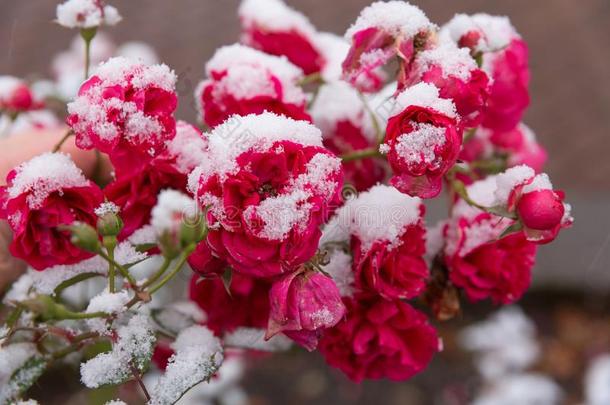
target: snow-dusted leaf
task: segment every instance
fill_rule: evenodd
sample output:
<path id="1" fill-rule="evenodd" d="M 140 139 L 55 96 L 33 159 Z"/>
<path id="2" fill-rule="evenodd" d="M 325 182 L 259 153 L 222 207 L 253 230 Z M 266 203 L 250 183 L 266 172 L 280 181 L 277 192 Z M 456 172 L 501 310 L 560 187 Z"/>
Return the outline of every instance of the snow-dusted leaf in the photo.
<path id="1" fill-rule="evenodd" d="M 133 376 L 132 370 L 136 369 L 140 373 L 147 369 L 151 359 L 156 338 L 152 328 L 152 324 L 148 317 L 142 314 L 137 314 L 130 319 L 127 325 L 118 328 L 118 340 L 113 346 L 110 352 L 102 353 L 81 365 L 81 379 L 84 385 L 90 388 L 96 388 L 101 386 L 121 384 Z"/>
<path id="2" fill-rule="evenodd" d="M 37 351 L 35 345 L 31 343 L 16 343 L 2 348 L 0 351 L 0 403 L 9 403 L 9 400 L 17 398 L 31 387 L 43 373 L 46 368 L 47 363 Z"/>
<path id="3" fill-rule="evenodd" d="M 172 345 L 175 353 L 169 360 L 166 370 L 151 392 L 151 399 L 147 404 L 152 405 L 169 405 L 174 404 L 191 388 L 200 382 L 207 381 L 217 372 L 223 360 L 223 350 L 219 339 L 215 337 L 209 329 L 196 325 L 182 331 Z"/>

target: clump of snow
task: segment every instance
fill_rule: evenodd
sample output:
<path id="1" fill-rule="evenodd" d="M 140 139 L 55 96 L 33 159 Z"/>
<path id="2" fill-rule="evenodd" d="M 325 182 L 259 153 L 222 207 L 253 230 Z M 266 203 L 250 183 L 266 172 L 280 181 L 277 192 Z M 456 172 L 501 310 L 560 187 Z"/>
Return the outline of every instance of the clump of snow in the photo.
<path id="1" fill-rule="evenodd" d="M 10 198 L 14 198 L 22 194 L 27 193 L 27 201 L 28 205 L 31 209 L 35 209 L 39 208 L 47 197 L 54 192 L 60 192 L 64 189 L 87 186 L 90 184 L 81 171 L 74 163 L 71 159 L 69 155 L 61 153 L 51 153 L 49 152 L 35 157 L 32 159 L 19 165 L 15 169 L 16 174 L 7 190 Z"/>
<path id="2" fill-rule="evenodd" d="M 155 341 L 155 337 L 150 320 L 144 314 L 136 314 L 129 321 L 127 325 L 121 326 L 118 330 L 118 339 L 110 352 L 102 353 L 81 364 L 81 380 L 86 387 L 95 388 L 109 384 L 119 384 L 131 376 L 131 366 L 141 371 L 145 368 L 152 355 Z"/>
<path id="3" fill-rule="evenodd" d="M 454 42 L 446 41 L 442 41 L 439 45 L 433 48 L 425 50 L 417 54 L 416 61 L 419 74 L 422 74 L 432 67 L 437 66 L 441 68 L 443 77 L 446 78 L 450 76 L 466 81 L 471 77 L 471 72 L 478 68 L 475 61 L 470 55 L 468 48 L 458 48 Z"/>
<path id="4" fill-rule="evenodd" d="M 158 236 L 166 232 L 177 232 L 184 219 L 187 220 L 192 219 L 197 212 L 197 208 L 194 200 L 188 196 L 176 190 L 168 189 L 160 192 L 157 199 L 157 203 L 151 213 L 151 224 Z"/>
<path id="5" fill-rule="evenodd" d="M 610 354 L 606 353 L 595 358 L 589 366 L 586 373 L 584 385 L 586 404 L 589 405 L 602 405 L 610 403 Z"/>
<path id="6" fill-rule="evenodd" d="M 31 273 L 32 272 L 26 272 L 16 281 L 12 284 L 10 289 L 4 296 L 2 302 L 6 304 L 10 304 L 12 302 L 17 302 L 25 300 L 32 296 L 33 279 Z"/>
<path id="7" fill-rule="evenodd" d="M 401 193 L 393 187 L 384 185 L 376 185 L 369 190 L 346 202 L 344 206 L 339 209 L 335 226 L 342 228 L 349 234 L 357 236 L 362 244 L 362 248 L 365 252 L 376 242 L 390 242 L 389 247 L 396 247 L 395 243 L 400 243 L 400 237 L 409 226 L 417 224 L 421 221 L 420 211 L 422 204 L 420 199 Z"/>
<path id="8" fill-rule="evenodd" d="M 109 314 L 114 314 L 122 312 L 126 310 L 126 305 L 130 299 L 127 289 L 116 293 L 112 293 L 108 291 L 104 291 L 92 298 L 86 310 L 87 313 L 103 312 Z"/>
<path id="9" fill-rule="evenodd" d="M 353 35 L 360 31 L 373 27 L 381 29 L 389 33 L 394 37 L 411 38 L 419 33 L 434 30 L 438 27 L 431 23 L 421 9 L 406 2 L 394 0 L 386 2 L 378 1 L 363 9 L 355 23 L 347 30 L 345 36 L 348 40 L 352 39 Z"/>
<path id="10" fill-rule="evenodd" d="M 107 5 L 103 5 L 103 2 L 99 0 L 68 0 L 63 3 L 58 5 L 56 9 L 56 21 L 61 25 L 68 28 L 89 28 L 98 27 L 102 25 L 107 25 L 111 26 L 120 22 L 122 18 L 115 7 Z"/>
<path id="11" fill-rule="evenodd" d="M 403 134 L 398 137 L 395 149 L 398 155 L 409 165 L 430 164 L 436 161 L 440 163 L 437 159 L 436 153 L 437 149 L 443 146 L 446 141 L 446 129 L 442 127 L 437 127 L 431 124 L 416 124 L 414 130 L 407 134 Z"/>
<path id="12" fill-rule="evenodd" d="M 164 374 L 151 391 L 150 405 L 167 405 L 175 403 L 189 389 L 202 381 L 210 379 L 220 366 L 223 360 L 223 350 L 220 342 L 209 329 L 198 325 L 186 329 L 181 332 L 171 346 L 175 350 L 175 354 L 171 356 Z"/>
<path id="13" fill-rule="evenodd" d="M 467 350 L 476 352 L 477 356 L 476 364 L 481 375 L 490 380 L 502 378 L 504 375 L 525 370 L 536 361 L 540 353 L 540 348 L 537 340 L 535 325 L 523 312 L 519 307 L 511 306 L 499 310 L 488 319 L 468 327 L 460 334 L 459 339 L 460 345 Z"/>
<path id="14" fill-rule="evenodd" d="M 149 45 L 143 42 L 137 41 L 132 41 L 124 43 L 118 48 L 116 52 L 116 56 L 124 57 L 138 62 L 147 65 L 153 65 L 159 63 L 159 58 L 157 54 L 153 48 Z"/>
<path id="15" fill-rule="evenodd" d="M 345 297 L 354 295 L 354 273 L 352 269 L 352 256 L 339 249 L 334 249 L 329 252 L 327 265 L 323 266 L 324 271 L 331 276 L 338 288 L 341 296 Z"/>
<path id="16" fill-rule="evenodd" d="M 456 14 L 447 24 L 442 27 L 441 33 L 441 37 L 449 38 L 457 44 L 461 37 L 471 32 L 476 32 L 480 34 L 479 40 L 474 49 L 477 52 L 493 52 L 501 50 L 505 47 L 515 38 L 520 38 L 515 29 L 511 24 L 509 18 L 504 16 L 493 16 L 482 13 L 478 13 L 470 16 L 465 14 Z"/>
<path id="17" fill-rule="evenodd" d="M 559 404 L 563 395 L 560 387 L 550 378 L 541 374 L 535 373 L 524 373 L 507 376 L 500 380 L 495 381 L 493 385 L 473 401 L 471 405 L 506 405 L 521 404 L 525 405 L 546 404 Z"/>
<path id="18" fill-rule="evenodd" d="M 438 88 L 431 84 L 421 82 L 402 91 L 397 97 L 390 116 L 394 116 L 399 114 L 410 106 L 417 106 L 425 108 L 429 108 L 452 118 L 457 118 L 456 108 L 452 100 L 448 99 L 440 98 Z"/>
<path id="19" fill-rule="evenodd" d="M 120 400 L 113 400 L 106 402 L 105 405 L 127 405 L 124 401 Z"/>
<path id="20" fill-rule="evenodd" d="M 425 258 L 428 264 L 431 265 L 435 257 L 443 250 L 445 243 L 444 231 L 446 226 L 446 221 L 439 221 L 433 226 L 427 228 L 426 233 L 426 251 Z"/>
<path id="21" fill-rule="evenodd" d="M 110 201 L 106 201 L 96 208 L 94 212 L 98 217 L 102 217 L 107 214 L 118 214 L 120 210 L 120 208 L 114 203 Z"/>
<path id="22" fill-rule="evenodd" d="M 146 225 L 141 228 L 137 229 L 128 239 L 130 243 L 136 246 L 141 245 L 156 244 L 157 238 L 156 231 L 152 225 Z"/>
<path id="23" fill-rule="evenodd" d="M 260 29 L 269 32 L 297 31 L 306 36 L 313 36 L 315 33 L 315 29 L 305 15 L 289 7 L 282 0 L 243 0 L 239 6 L 238 13 L 240 19 L 246 30 L 251 30 Z"/>
<path id="24" fill-rule="evenodd" d="M 131 265 L 139 262 L 148 258 L 148 254 L 145 252 L 141 252 L 137 251 L 131 243 L 127 242 L 121 242 L 116 248 L 114 254 L 115 260 L 118 264 L 125 265 Z"/>
<path id="25" fill-rule="evenodd" d="M 376 135 L 370 114 L 366 109 L 364 103 L 357 90 L 345 82 L 340 81 L 327 84 L 320 87 L 315 101 L 311 107 L 310 113 L 316 126 L 321 129 L 324 138 L 332 137 L 335 134 L 337 123 L 345 121 L 350 122 L 354 127 L 363 129 L 363 133 L 370 141 L 374 140 Z"/>
<path id="26" fill-rule="evenodd" d="M 514 188 L 532 179 L 535 175 L 535 171 L 527 165 L 520 165 L 508 169 L 495 177 L 497 186 L 495 193 L 496 200 L 499 204 L 506 205 L 508 201 L 510 194 Z"/>
<path id="27" fill-rule="evenodd" d="M 342 74 L 342 64 L 346 57 L 349 51 L 350 45 L 344 38 L 332 33 L 322 32 L 317 34 L 316 41 L 323 55 L 324 55 L 325 63 L 320 73 L 325 82 L 330 83 L 340 81 Z"/>
<path id="28" fill-rule="evenodd" d="M 271 352 L 284 351 L 288 350 L 292 345 L 292 341 L 285 336 L 280 334 L 278 334 L 267 340 L 265 340 L 265 330 L 256 328 L 240 327 L 225 335 L 224 339 L 224 344 L 228 347 L 247 349 L 265 351 Z"/>
<path id="29" fill-rule="evenodd" d="M 201 164 L 204 160 L 209 159 L 207 152 L 208 144 L 207 139 L 203 137 L 197 129 L 191 125 L 183 121 L 178 121 L 176 127 L 176 134 L 174 138 L 166 142 L 167 151 L 170 155 L 175 157 L 176 161 L 175 165 L 180 172 L 189 174 L 192 169 Z"/>

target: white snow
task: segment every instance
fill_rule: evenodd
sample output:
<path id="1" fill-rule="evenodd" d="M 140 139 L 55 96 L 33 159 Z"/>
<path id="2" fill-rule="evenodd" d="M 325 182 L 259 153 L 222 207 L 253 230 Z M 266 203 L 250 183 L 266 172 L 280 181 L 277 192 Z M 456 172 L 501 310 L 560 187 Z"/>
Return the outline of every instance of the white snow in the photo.
<path id="1" fill-rule="evenodd" d="M 339 249 L 334 249 L 329 252 L 328 259 L 329 261 L 327 265 L 323 266 L 324 271 L 330 275 L 337 286 L 342 297 L 352 296 L 354 292 L 354 273 L 352 269 L 352 258 L 350 255 Z"/>
<path id="2" fill-rule="evenodd" d="M 24 366 L 28 360 L 34 357 L 39 357 L 35 344 L 23 342 L 9 344 L 11 345 L 0 347 L 0 402 L 7 403 L 20 392 L 20 384 L 28 382 L 29 384 L 32 373 L 40 372 L 39 368 L 25 371 L 20 377 L 23 381 L 14 377 L 14 373 Z"/>
<path id="3" fill-rule="evenodd" d="M 153 65 L 159 63 L 159 58 L 157 54 L 153 48 L 146 43 L 138 41 L 130 41 L 120 45 L 116 52 L 116 56 L 120 56 L 129 59 L 133 60 L 146 65 Z"/>
<path id="4" fill-rule="evenodd" d="M 143 369 L 152 355 L 155 341 L 155 337 L 150 320 L 144 314 L 136 314 L 129 320 L 128 324 L 118 329 L 118 341 L 114 344 L 111 351 L 100 354 L 80 365 L 81 381 L 89 388 L 96 388 L 108 384 L 119 384 L 131 375 L 131 365 L 139 370 Z"/>
<path id="5" fill-rule="evenodd" d="M 20 79 L 16 77 L 12 76 L 4 75 L 0 75 L 0 104 L 10 102 L 13 96 L 13 93 L 20 87 L 26 84 Z"/>
<path id="6" fill-rule="evenodd" d="M 585 377 L 584 386 L 586 405 L 604 405 L 610 403 L 610 353 L 604 353 L 595 358 L 588 367 Z"/>
<path id="7" fill-rule="evenodd" d="M 496 176 L 496 180 L 497 188 L 495 192 L 495 196 L 496 200 L 499 204 L 506 205 L 511 192 L 516 186 L 521 185 L 535 176 L 535 171 L 527 165 L 520 165 L 508 169 L 504 172 Z"/>
<path id="8" fill-rule="evenodd" d="M 166 232 L 178 232 L 182 223 L 183 219 L 193 218 L 198 210 L 194 200 L 188 196 L 176 190 L 168 189 L 160 192 L 158 196 L 156 206 L 152 209 L 151 216 L 151 224 L 158 236 Z"/>
<path id="9" fill-rule="evenodd" d="M 175 403 L 187 390 L 199 383 L 212 377 L 223 361 L 223 350 L 220 342 L 209 329 L 197 325 L 183 330 L 178 336 L 172 347 L 176 352 L 170 358 L 165 372 L 150 392 L 151 396 L 150 405 L 167 405 Z"/>
<path id="10" fill-rule="evenodd" d="M 103 312 L 109 314 L 114 314 L 122 312 L 126 310 L 126 305 L 130 299 L 127 289 L 116 293 L 111 293 L 105 290 L 91 299 L 86 311 L 88 313 Z"/>
<path id="11" fill-rule="evenodd" d="M 155 244 L 157 240 L 156 231 L 152 225 L 146 225 L 134 232 L 128 239 L 131 244 L 136 245 L 142 245 Z"/>
<path id="12" fill-rule="evenodd" d="M 342 64 L 346 57 L 349 51 L 350 45 L 344 38 L 333 33 L 321 32 L 316 35 L 316 41 L 322 54 L 324 55 L 325 63 L 321 71 L 321 75 L 325 82 L 330 83 L 340 81 L 342 74 Z"/>
<path id="13" fill-rule="evenodd" d="M 203 137 L 195 127 L 183 121 L 178 121 L 176 127 L 176 134 L 174 138 L 166 142 L 167 151 L 170 155 L 175 156 L 176 161 L 176 165 L 179 171 L 185 174 L 190 173 L 191 170 L 208 158 L 207 151 L 208 144 L 207 139 Z"/>
<path id="14" fill-rule="evenodd" d="M 437 29 L 435 25 L 431 23 L 421 9 L 408 3 L 409 2 L 395 0 L 386 2 L 379 1 L 372 4 L 363 9 L 355 23 L 347 30 L 345 36 L 348 40 L 352 39 L 353 35 L 362 30 L 373 27 L 379 28 L 389 33 L 395 37 L 410 38 L 421 32 Z"/>
<path id="15" fill-rule="evenodd" d="M 35 157 L 28 161 L 21 164 L 15 168 L 16 174 L 8 188 L 8 193 L 10 198 L 14 198 L 24 193 L 28 193 L 27 202 L 31 209 L 35 209 L 39 208 L 47 197 L 54 192 L 60 192 L 64 189 L 86 186 L 90 184 L 81 171 L 74 163 L 71 159 L 69 155 L 61 153 L 51 153 L 49 152 Z"/>
<path id="16" fill-rule="evenodd" d="M 421 82 L 404 90 L 396 97 L 396 101 L 392 109 L 390 116 L 394 116 L 399 114 L 410 106 L 417 106 L 425 108 L 429 108 L 452 118 L 457 118 L 456 108 L 452 100 L 448 99 L 440 98 L 438 88 L 431 84 Z"/>
<path id="17" fill-rule="evenodd" d="M 457 44 L 461 37 L 470 32 L 478 32 L 482 35 L 474 49 L 478 52 L 494 52 L 500 50 L 508 45 L 512 39 L 520 37 L 515 29 L 511 24 L 509 18 L 504 16 L 493 16 L 483 13 L 479 13 L 470 16 L 465 14 L 457 14 L 446 24 L 442 28 L 440 36 L 453 40 Z"/>
<path id="18" fill-rule="evenodd" d="M 471 405 L 512 405 L 516 404 L 523 405 L 552 405 L 561 403 L 562 391 L 558 384 L 548 377 L 537 373 L 524 373 L 507 376 L 501 380 L 497 380 L 491 387 L 473 401 Z"/>
<path id="19" fill-rule="evenodd" d="M 376 135 L 370 114 L 366 109 L 362 99 L 354 88 L 345 82 L 341 81 L 337 81 L 322 85 L 318 91 L 317 97 L 310 109 L 310 113 L 316 126 L 321 130 L 324 138 L 332 137 L 336 132 L 337 123 L 347 121 L 356 127 L 362 129 L 364 134 L 368 140 L 373 141 Z"/>
<path id="20" fill-rule="evenodd" d="M 420 199 L 401 193 L 393 187 L 384 185 L 376 185 L 366 192 L 360 193 L 357 197 L 347 201 L 344 206 L 338 209 L 336 226 L 343 228 L 349 234 L 356 235 L 362 243 L 362 248 L 365 252 L 376 242 L 389 242 L 389 248 L 395 247 L 400 243 L 399 238 L 404 232 L 408 226 L 417 224 L 421 221 L 420 210 L 422 204 Z"/>
<path id="21" fill-rule="evenodd" d="M 437 127 L 431 124 L 415 124 L 415 129 L 407 134 L 403 134 L 398 137 L 395 149 L 398 155 L 409 165 L 415 165 L 423 163 L 429 165 L 433 163 L 441 164 L 441 161 L 437 159 L 436 153 L 437 149 L 442 147 L 446 141 L 446 129 L 442 127 Z"/>
<path id="22" fill-rule="evenodd" d="M 68 28 L 91 28 L 103 25 L 114 25 L 121 21 L 121 17 L 116 8 L 108 5 L 103 5 L 102 1 L 88 0 L 68 0 L 63 3 L 58 5 L 56 9 L 56 21 L 61 25 Z"/>
<path id="23" fill-rule="evenodd" d="M 102 217 L 107 214 L 118 214 L 120 210 L 120 208 L 114 203 L 110 201 L 106 201 L 96 208 L 94 212 L 98 217 Z"/>
<path id="24" fill-rule="evenodd" d="M 436 47 L 425 50 L 417 54 L 415 63 L 418 69 L 418 73 L 422 74 L 432 67 L 437 66 L 442 69 L 442 74 L 444 78 L 451 76 L 458 78 L 463 81 L 467 81 L 470 77 L 473 70 L 478 69 L 475 61 L 470 55 L 468 48 L 458 48 L 453 42 L 447 41 L 441 41 Z"/>
<path id="25" fill-rule="evenodd" d="M 255 30 L 260 29 L 266 32 L 276 32 L 297 31 L 303 35 L 311 37 L 315 35 L 315 29 L 305 15 L 289 7 L 282 0 L 243 0 L 239 6 L 238 13 L 240 19 L 246 30 Z"/>
<path id="26" fill-rule="evenodd" d="M 32 297 L 33 295 L 32 291 L 33 283 L 31 272 L 26 272 L 16 281 L 12 283 L 8 292 L 4 296 L 2 300 L 3 304 L 9 304 L 9 306 L 11 302 L 17 302 L 25 300 Z"/>

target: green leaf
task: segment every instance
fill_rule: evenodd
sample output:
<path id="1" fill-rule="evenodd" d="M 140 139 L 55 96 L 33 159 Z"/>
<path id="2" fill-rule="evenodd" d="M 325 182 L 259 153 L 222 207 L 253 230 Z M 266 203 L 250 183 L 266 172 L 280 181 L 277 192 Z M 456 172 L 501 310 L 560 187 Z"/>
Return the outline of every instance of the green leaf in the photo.
<path id="1" fill-rule="evenodd" d="M 75 276 L 60 283 L 54 290 L 54 296 L 58 296 L 67 288 L 73 285 L 78 283 L 89 279 L 95 277 L 99 277 L 103 276 L 103 274 L 92 272 L 82 273 Z"/>
<path id="2" fill-rule="evenodd" d="M 229 296 L 232 296 L 230 289 L 231 284 L 232 280 L 232 270 L 228 267 L 223 274 L 222 277 L 222 281 L 225 288 Z"/>
<path id="3" fill-rule="evenodd" d="M 15 399 L 25 393 L 40 377 L 46 369 L 47 363 L 40 355 L 34 355 L 27 360 L 23 365 L 12 374 L 10 379 L 3 391 L 8 394 L 8 398 L 3 398 L 1 399 Z"/>

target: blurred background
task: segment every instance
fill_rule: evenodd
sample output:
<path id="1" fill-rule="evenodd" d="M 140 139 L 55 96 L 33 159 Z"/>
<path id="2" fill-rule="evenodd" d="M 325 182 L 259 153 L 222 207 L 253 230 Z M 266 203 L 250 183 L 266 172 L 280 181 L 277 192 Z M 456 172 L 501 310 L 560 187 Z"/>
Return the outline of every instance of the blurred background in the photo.
<path id="1" fill-rule="evenodd" d="M 536 367 L 551 374 L 567 392 L 566 403 L 578 403 L 583 394 L 582 378 L 593 353 L 610 350 L 610 179 L 610 25 L 610 0 L 552 0 L 542 1 L 520 0 L 420 0 L 413 2 L 423 9 L 432 21 L 441 25 L 457 13 L 483 12 L 508 16 L 530 46 L 531 104 L 525 118 L 549 153 L 547 169 L 556 188 L 566 190 L 576 221 L 572 229 L 562 233 L 552 246 L 541 248 L 535 273 L 535 286 L 522 302 L 523 308 L 536 324 L 544 351 Z M 478 307 L 471 310 L 467 308 L 463 317 L 441 326 L 448 349 L 433 362 L 430 371 L 408 383 L 370 382 L 357 387 L 333 371 L 326 371 L 320 358 L 296 353 L 273 357 L 272 361 L 263 359 L 246 375 L 245 386 L 252 404 L 306 403 L 373 403 L 403 404 L 454 403 L 451 398 L 464 398 L 476 373 L 459 349 L 452 352 L 453 336 L 458 328 L 486 315 L 492 309 Z M 236 12 L 239 0 L 115 0 L 109 2 L 118 8 L 125 20 L 106 32 L 114 42 L 143 41 L 154 47 L 162 61 L 174 69 L 179 77 L 179 118 L 194 122 L 196 117 L 192 94 L 196 85 L 203 77 L 203 67 L 216 48 L 238 41 L 239 28 Z M 53 23 L 57 0 L 16 1 L 4 0 L 0 2 L 0 73 L 33 79 L 51 77 L 50 62 L 57 53 L 68 48 L 75 33 Z M 286 0 L 288 4 L 306 14 L 318 29 L 342 34 L 369 0 Z"/>

